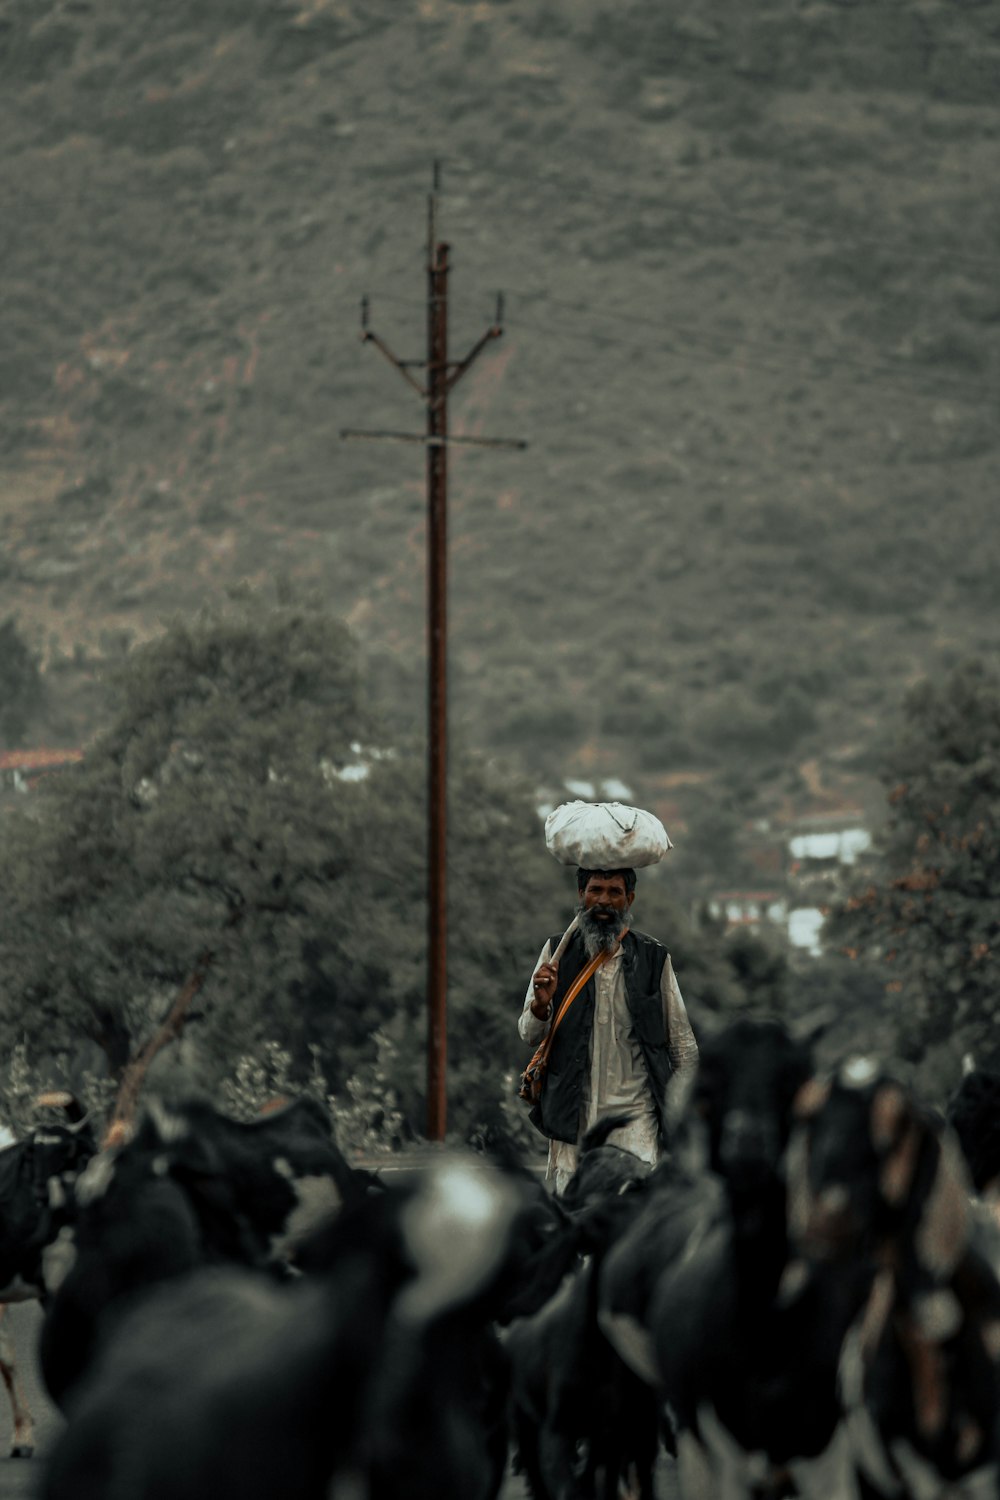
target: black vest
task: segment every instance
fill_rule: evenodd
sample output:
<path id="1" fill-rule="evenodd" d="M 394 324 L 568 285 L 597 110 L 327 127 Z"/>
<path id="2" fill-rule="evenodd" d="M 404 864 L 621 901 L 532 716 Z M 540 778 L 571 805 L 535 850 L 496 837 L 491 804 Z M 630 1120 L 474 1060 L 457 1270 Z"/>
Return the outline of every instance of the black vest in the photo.
<path id="1" fill-rule="evenodd" d="M 578 1140 L 583 1085 L 589 1061 L 597 984 L 593 975 L 573 1002 L 554 1037 L 539 1104 L 529 1113 L 533 1124 L 549 1138 L 574 1143 Z M 662 1138 L 666 1139 L 664 1116 L 666 1090 L 672 1071 L 665 1034 L 661 979 L 668 952 L 658 941 L 642 933 L 629 931 L 623 941 L 623 968 L 627 1004 L 633 1022 L 631 1035 L 639 1044 Z M 552 1012 L 554 1018 L 562 999 L 587 960 L 582 935 L 575 932 L 560 962 Z M 553 952 L 562 934 L 557 934 L 548 941 Z"/>

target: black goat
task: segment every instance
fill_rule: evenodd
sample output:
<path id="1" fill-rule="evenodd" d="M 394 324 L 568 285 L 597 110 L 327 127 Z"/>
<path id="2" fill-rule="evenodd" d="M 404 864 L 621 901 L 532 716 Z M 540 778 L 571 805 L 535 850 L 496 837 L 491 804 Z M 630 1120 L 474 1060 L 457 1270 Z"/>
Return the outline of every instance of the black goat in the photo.
<path id="1" fill-rule="evenodd" d="M 813 1085 L 802 1106 L 791 1149 L 790 1196 L 792 1234 L 804 1259 L 845 1276 L 865 1275 L 865 1303 L 843 1345 L 842 1380 L 853 1457 L 862 1496 L 913 1497 L 997 1493 L 1000 1444 L 1000 1283 L 990 1262 L 993 1246 L 970 1208 L 970 1181 L 957 1142 L 910 1092 L 877 1065 L 863 1058 L 845 1066 L 829 1083 Z"/>
<path id="2" fill-rule="evenodd" d="M 492 1322 L 521 1261 L 518 1240 L 526 1205 L 521 1182 L 480 1162 L 444 1157 L 440 1162 L 346 1208 L 309 1247 L 310 1273 L 286 1286 L 237 1269 L 200 1270 L 147 1294 L 107 1337 L 91 1371 L 73 1393 L 67 1428 L 55 1445 L 42 1493 L 45 1500 L 107 1500 L 116 1495 L 158 1500 L 319 1500 L 343 1492 L 384 1500 L 430 1500 L 443 1494 L 494 1500 L 502 1481 L 506 1456 L 504 1369 Z"/>
<path id="3" fill-rule="evenodd" d="M 580 1162 L 561 1200 L 574 1226 L 577 1247 L 586 1260 L 578 1260 L 554 1296 L 534 1316 L 512 1323 L 504 1343 L 510 1366 L 511 1420 L 517 1463 L 527 1478 L 534 1500 L 580 1500 L 601 1493 L 610 1500 L 617 1496 L 620 1482 L 635 1475 L 643 1497 L 652 1498 L 652 1473 L 658 1449 L 658 1417 L 655 1397 L 625 1366 L 600 1332 L 597 1321 L 597 1273 L 603 1253 L 637 1213 L 649 1167 L 630 1153 L 606 1144 L 608 1135 L 624 1121 L 612 1118 L 596 1127 L 582 1141 Z"/>
<path id="4" fill-rule="evenodd" d="M 313 1099 L 303 1098 L 252 1122 L 233 1121 L 201 1100 L 146 1112 L 132 1141 L 96 1156 L 77 1183 L 67 1269 L 51 1298 L 41 1336 L 41 1366 L 50 1395 L 60 1405 L 85 1370 L 106 1330 L 153 1284 L 201 1265 L 232 1263 L 250 1267 L 285 1269 L 300 1237 L 334 1207 L 365 1195 L 371 1178 L 350 1168 L 333 1138 L 327 1112 Z"/>
<path id="5" fill-rule="evenodd" d="M 959 1141 L 968 1166 L 976 1193 L 983 1195 L 1000 1191 L 1000 1074 L 982 1069 L 973 1068 L 964 1075 L 960 1084 L 949 1099 L 946 1108 L 946 1119 Z"/>
<path id="6" fill-rule="evenodd" d="M 741 1019 L 714 1036 L 701 1038 L 699 1072 L 686 1124 L 685 1170 L 669 1164 L 653 1173 L 647 1204 L 633 1226 L 609 1252 L 601 1277 L 601 1323 L 620 1354 L 661 1395 L 675 1431 L 679 1479 L 684 1498 L 838 1494 L 844 1467 L 836 1390 L 837 1354 L 854 1305 L 839 1285 L 820 1285 L 821 1277 L 795 1278 L 789 1263 L 784 1164 L 796 1097 L 812 1075 L 811 1048 L 777 1022 Z"/>

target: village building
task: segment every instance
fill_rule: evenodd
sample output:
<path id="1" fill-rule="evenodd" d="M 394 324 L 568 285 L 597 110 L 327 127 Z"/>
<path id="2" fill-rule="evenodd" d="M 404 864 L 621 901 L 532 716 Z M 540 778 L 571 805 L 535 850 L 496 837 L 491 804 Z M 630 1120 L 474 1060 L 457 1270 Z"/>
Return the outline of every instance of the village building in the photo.
<path id="1" fill-rule="evenodd" d="M 0 751 L 0 795 L 28 793 L 42 777 L 59 771 L 83 760 L 83 749 L 73 748 L 36 748 L 18 750 Z"/>

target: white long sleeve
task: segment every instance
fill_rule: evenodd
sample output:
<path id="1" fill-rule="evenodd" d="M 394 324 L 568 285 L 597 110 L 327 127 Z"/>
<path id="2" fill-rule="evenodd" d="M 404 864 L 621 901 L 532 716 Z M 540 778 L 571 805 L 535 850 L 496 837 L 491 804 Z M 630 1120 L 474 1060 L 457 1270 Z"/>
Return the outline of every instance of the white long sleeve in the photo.
<path id="1" fill-rule="evenodd" d="M 550 1019 L 540 1020 L 533 1014 L 530 1007 L 533 998 L 532 979 L 529 978 L 522 1011 L 518 1023 L 518 1031 L 522 1040 L 536 1047 L 548 1031 Z M 542 963 L 548 962 L 551 952 L 551 943 L 547 940 L 532 970 L 532 978 Z"/>

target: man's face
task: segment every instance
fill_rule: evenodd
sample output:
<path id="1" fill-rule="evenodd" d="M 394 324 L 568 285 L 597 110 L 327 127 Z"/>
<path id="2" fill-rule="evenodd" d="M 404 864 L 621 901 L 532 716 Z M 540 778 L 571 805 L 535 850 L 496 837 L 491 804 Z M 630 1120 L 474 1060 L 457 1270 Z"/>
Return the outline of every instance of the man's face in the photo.
<path id="1" fill-rule="evenodd" d="M 581 894 L 581 902 L 584 910 L 591 913 L 593 920 L 608 923 L 615 921 L 631 906 L 634 899 L 634 891 L 627 894 L 624 879 L 621 875 L 607 876 L 596 874 L 590 877 L 586 886 Z"/>

